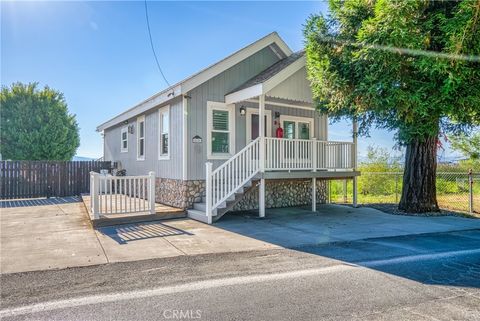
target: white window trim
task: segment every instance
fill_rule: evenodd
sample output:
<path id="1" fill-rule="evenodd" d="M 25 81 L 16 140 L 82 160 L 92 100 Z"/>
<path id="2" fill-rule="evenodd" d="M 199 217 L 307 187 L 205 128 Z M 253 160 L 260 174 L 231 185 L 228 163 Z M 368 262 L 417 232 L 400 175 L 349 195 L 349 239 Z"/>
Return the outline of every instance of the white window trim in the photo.
<path id="1" fill-rule="evenodd" d="M 170 158 L 171 140 L 171 134 L 170 136 L 171 128 L 170 106 L 171 105 L 166 105 L 168 106 L 164 106 L 159 109 L 158 130 L 159 130 L 158 137 L 158 159 L 161 160 L 169 160 Z M 168 135 L 168 144 L 169 142 L 168 150 L 167 154 L 161 154 L 162 150 L 162 142 L 163 144 L 162 138 L 163 130 L 162 125 L 163 127 L 162 115 L 164 115 L 165 114 L 169 115 L 168 116 L 168 127 L 166 132 Z"/>
<path id="2" fill-rule="evenodd" d="M 295 130 L 296 131 L 295 136 L 297 140 L 298 138 L 298 131 L 299 129 L 298 122 L 310 123 L 310 139 L 314 138 L 315 134 L 314 122 L 314 118 L 304 117 L 285 115 L 280 115 L 280 125 L 284 130 L 283 126 L 283 122 L 286 121 L 293 121 L 296 123 Z"/>
<path id="3" fill-rule="evenodd" d="M 121 153 L 127 153 L 128 151 L 128 147 L 129 143 L 128 138 L 128 127 L 124 127 L 122 128 L 121 129 L 121 137 L 120 142 L 121 140 L 120 147 L 121 147 L 120 149 Z M 123 142 L 124 142 L 123 138 L 123 134 L 126 133 L 126 140 L 127 146 L 125 149 L 123 146 Z"/>
<path id="4" fill-rule="evenodd" d="M 254 114 L 259 115 L 259 111 L 258 108 L 247 108 L 246 113 L 246 142 L 247 144 L 252 141 L 251 134 L 251 123 L 252 115 Z M 267 134 L 267 138 L 272 136 L 272 111 L 270 110 L 265 110 L 265 114 L 267 118 L 267 126 L 266 130 Z"/>
<path id="5" fill-rule="evenodd" d="M 146 148 L 146 127 L 145 116 L 143 115 L 138 117 L 137 118 L 136 130 L 137 144 L 137 159 L 138 161 L 142 161 L 145 160 Z M 144 153 L 141 157 L 140 154 L 140 123 L 143 122 L 144 124 L 143 142 L 144 146 Z"/>
<path id="6" fill-rule="evenodd" d="M 235 154 L 235 104 L 228 104 L 219 102 L 207 101 L 207 159 L 228 159 Z M 212 140 L 212 130 L 213 125 L 212 112 L 214 110 L 224 110 L 229 112 L 229 135 L 230 139 L 229 146 L 229 153 L 212 153 L 212 148 L 211 144 Z"/>

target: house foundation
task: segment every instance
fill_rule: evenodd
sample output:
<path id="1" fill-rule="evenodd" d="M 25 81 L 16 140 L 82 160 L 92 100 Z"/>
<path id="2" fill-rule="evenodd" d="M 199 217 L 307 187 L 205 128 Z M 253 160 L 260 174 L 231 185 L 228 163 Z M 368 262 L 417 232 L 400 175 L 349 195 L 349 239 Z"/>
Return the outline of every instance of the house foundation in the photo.
<path id="1" fill-rule="evenodd" d="M 156 202 L 184 209 L 192 208 L 194 202 L 201 202 L 202 196 L 205 192 L 205 180 L 182 180 L 162 178 L 156 178 Z"/>
<path id="2" fill-rule="evenodd" d="M 277 179 L 275 180 L 266 180 L 265 193 L 265 204 L 266 208 L 302 206 L 311 204 L 312 196 L 311 190 L 312 186 L 311 179 Z M 202 196 L 205 195 L 205 180 L 181 180 L 162 178 L 156 178 L 156 202 L 184 209 L 192 208 L 194 203 L 202 202 Z M 233 209 L 235 211 L 240 211 L 258 209 L 258 186 L 248 191 L 240 201 Z M 326 203 L 327 199 L 327 184 L 325 180 L 317 179 L 316 199 L 317 203 Z"/>
<path id="3" fill-rule="evenodd" d="M 310 205 L 312 200 L 312 186 L 311 179 L 278 179 L 274 180 L 266 180 L 265 187 L 265 208 L 271 208 L 288 207 Z M 247 210 L 258 209 L 259 200 L 258 185 L 248 192 L 239 203 L 234 206 L 233 211 L 243 211 Z M 325 180 L 317 179 L 316 199 L 317 203 L 326 203 L 327 199 L 327 184 Z"/>

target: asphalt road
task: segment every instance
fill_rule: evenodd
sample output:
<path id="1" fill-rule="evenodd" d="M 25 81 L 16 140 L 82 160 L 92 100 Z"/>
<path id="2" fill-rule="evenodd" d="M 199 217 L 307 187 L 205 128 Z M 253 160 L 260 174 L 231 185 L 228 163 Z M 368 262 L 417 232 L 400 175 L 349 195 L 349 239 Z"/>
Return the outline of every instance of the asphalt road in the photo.
<path id="1" fill-rule="evenodd" d="M 0 319 L 6 320 L 265 320 L 480 320 L 480 229 L 460 232 L 371 239 L 286 250 L 276 250 L 192 256 L 114 264 L 62 270 L 2 275 L 2 285 Z"/>

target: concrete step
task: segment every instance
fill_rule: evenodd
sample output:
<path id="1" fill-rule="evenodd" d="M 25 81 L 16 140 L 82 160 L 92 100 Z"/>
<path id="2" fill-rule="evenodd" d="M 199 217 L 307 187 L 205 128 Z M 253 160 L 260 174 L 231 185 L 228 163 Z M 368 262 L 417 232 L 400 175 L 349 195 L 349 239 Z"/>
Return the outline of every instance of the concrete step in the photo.
<path id="1" fill-rule="evenodd" d="M 188 217 L 195 220 L 203 222 L 208 224 L 208 219 L 205 212 L 193 209 L 191 209 L 187 211 Z"/>
<path id="2" fill-rule="evenodd" d="M 194 203 L 193 205 L 193 209 L 204 212 L 206 211 L 206 203 L 202 202 L 204 203 Z"/>
<path id="3" fill-rule="evenodd" d="M 201 211 L 206 212 L 206 203 L 204 202 L 200 203 L 194 203 L 193 205 L 193 209 Z M 228 202 L 224 202 L 217 207 L 219 209 L 225 208 L 228 204 Z M 217 209 L 214 209 L 212 214 L 214 217 L 217 213 Z"/>

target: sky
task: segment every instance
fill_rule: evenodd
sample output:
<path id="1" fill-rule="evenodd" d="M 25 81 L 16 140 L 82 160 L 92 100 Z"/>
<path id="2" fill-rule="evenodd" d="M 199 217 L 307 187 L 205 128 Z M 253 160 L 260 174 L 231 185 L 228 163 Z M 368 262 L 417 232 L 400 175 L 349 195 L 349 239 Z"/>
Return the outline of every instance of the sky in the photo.
<path id="1" fill-rule="evenodd" d="M 102 156 L 102 138 L 95 130 L 96 126 L 167 87 L 157 68 L 149 42 L 143 1 L 32 2 L 11 2 L 1 1 L 1 84 L 7 86 L 14 82 L 38 82 L 41 86 L 47 85 L 64 93 L 70 112 L 75 114 L 80 128 L 81 143 L 77 152 L 78 156 L 97 158 Z M 323 2 L 161 2 L 149 1 L 148 5 L 151 30 L 154 44 L 160 64 L 169 83 L 173 84 L 200 70 L 273 31 L 277 31 L 294 52 L 303 48 L 302 25 L 311 13 L 327 13 L 327 4 Z M 386 148 L 394 154 L 402 153 L 394 149 L 393 133 L 373 129 L 370 138 L 359 138 L 359 155 L 364 156 L 368 145 Z M 329 126 L 329 140 L 351 140 L 351 123 L 341 122 Z"/>

